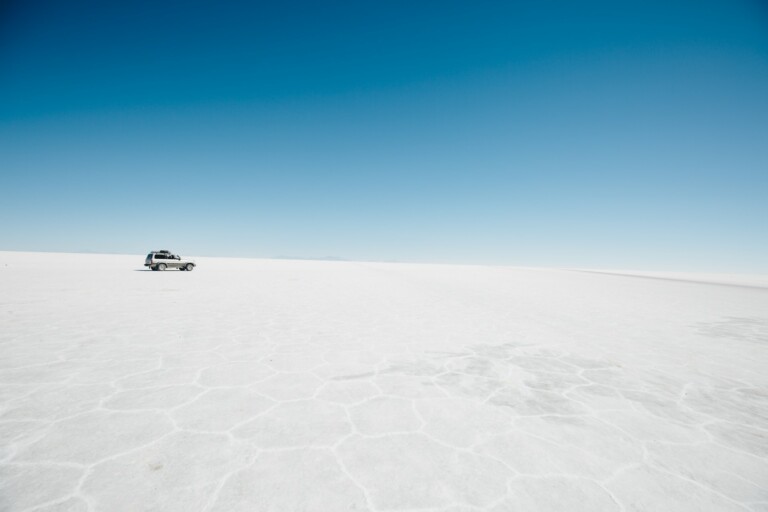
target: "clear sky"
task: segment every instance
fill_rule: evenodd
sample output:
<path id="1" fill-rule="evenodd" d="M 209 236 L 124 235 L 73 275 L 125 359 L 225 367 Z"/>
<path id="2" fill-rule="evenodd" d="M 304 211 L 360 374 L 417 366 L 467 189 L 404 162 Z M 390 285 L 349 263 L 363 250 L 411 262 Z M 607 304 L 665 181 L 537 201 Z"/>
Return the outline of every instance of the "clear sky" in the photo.
<path id="1" fill-rule="evenodd" d="M 336 257 L 348 259 L 665 270 L 768 272 L 768 7 L 762 1 L 712 1 L 350 2 L 52 1 L 17 0 L 0 7 L 0 250 L 142 253 L 164 247 L 186 255 Z"/>

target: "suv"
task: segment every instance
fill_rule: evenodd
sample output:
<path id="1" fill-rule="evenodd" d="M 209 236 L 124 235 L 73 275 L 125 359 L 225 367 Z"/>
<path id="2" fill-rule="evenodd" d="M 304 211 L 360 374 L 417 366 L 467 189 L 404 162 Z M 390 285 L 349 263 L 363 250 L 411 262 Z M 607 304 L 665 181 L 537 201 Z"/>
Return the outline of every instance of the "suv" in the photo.
<path id="1" fill-rule="evenodd" d="M 191 260 L 183 259 L 179 256 L 173 254 L 169 251 L 165 250 L 151 251 L 146 257 L 144 265 L 154 271 L 163 271 L 169 268 L 177 268 L 183 271 L 192 271 L 196 264 Z"/>

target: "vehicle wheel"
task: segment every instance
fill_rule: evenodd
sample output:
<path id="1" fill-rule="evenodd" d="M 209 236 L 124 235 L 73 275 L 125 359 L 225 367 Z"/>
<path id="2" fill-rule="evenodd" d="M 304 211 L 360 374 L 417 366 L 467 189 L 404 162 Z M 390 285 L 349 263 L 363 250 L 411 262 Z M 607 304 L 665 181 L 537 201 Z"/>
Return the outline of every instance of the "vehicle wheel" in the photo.
<path id="1" fill-rule="evenodd" d="M 163 263 L 157 265 L 157 269 L 160 271 L 165 271 L 167 267 L 167 265 Z"/>
<path id="2" fill-rule="evenodd" d="M 194 265 L 190 263 L 191 264 L 187 264 L 186 267 L 183 268 L 183 270 L 192 271 L 194 267 Z"/>

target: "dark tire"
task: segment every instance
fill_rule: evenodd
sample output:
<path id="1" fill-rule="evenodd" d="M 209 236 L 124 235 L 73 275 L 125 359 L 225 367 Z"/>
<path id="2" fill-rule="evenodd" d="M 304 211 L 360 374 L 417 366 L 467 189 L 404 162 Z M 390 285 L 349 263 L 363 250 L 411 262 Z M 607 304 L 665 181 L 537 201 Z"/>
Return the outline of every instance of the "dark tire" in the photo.
<path id="1" fill-rule="evenodd" d="M 182 270 L 191 271 L 194 269 L 194 265 L 190 263 L 189 263 L 184 267 L 183 266 Z"/>
<path id="2" fill-rule="evenodd" d="M 161 263 L 157 265 L 157 270 L 161 271 L 165 271 L 167 267 L 167 265 L 163 263 Z"/>

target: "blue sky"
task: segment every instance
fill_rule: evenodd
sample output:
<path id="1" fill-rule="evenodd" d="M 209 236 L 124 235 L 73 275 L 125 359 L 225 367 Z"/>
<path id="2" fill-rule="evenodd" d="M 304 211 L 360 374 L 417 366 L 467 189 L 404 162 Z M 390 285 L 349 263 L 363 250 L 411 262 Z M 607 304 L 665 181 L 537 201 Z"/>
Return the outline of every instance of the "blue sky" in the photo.
<path id="1" fill-rule="evenodd" d="M 0 7 L 0 250 L 138 253 L 162 246 L 189 255 L 335 257 L 347 259 L 704 271 L 768 272 L 768 7 L 759 1 L 517 2 L 155 2 L 17 2 Z"/>

